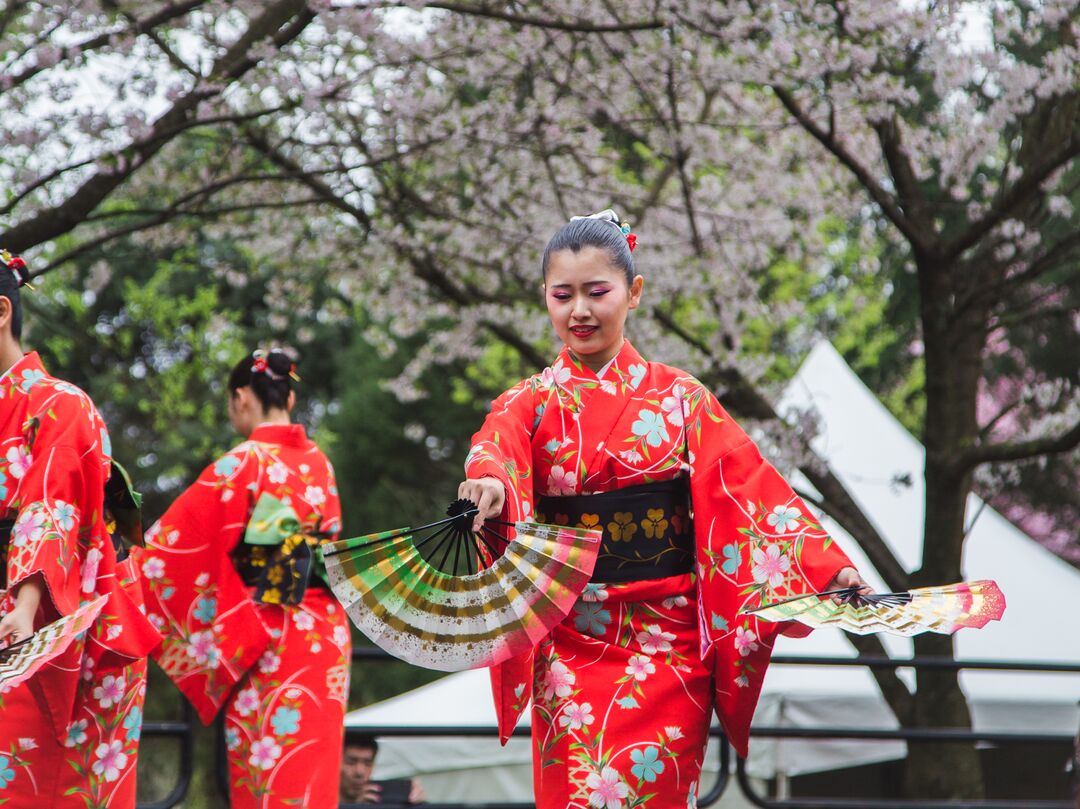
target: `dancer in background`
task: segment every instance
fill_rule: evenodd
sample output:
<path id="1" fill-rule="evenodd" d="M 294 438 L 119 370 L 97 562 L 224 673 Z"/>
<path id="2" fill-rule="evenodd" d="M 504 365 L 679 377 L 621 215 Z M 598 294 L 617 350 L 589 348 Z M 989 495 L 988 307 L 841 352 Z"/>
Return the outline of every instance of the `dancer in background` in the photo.
<path id="1" fill-rule="evenodd" d="M 23 353 L 21 289 L 28 277 L 25 262 L 4 253 L 0 268 L 0 489 L 0 644 L 25 641 L 35 630 L 104 595 L 108 598 L 92 627 L 26 681 L 0 694 L 0 803 L 7 809 L 66 807 L 73 809 L 128 809 L 135 806 L 136 765 L 146 681 L 146 655 L 161 637 L 141 612 L 142 594 L 131 560 L 120 562 L 103 518 L 105 486 L 112 470 L 109 434 L 91 399 L 77 387 L 48 375 L 36 352 Z"/>
<path id="2" fill-rule="evenodd" d="M 712 709 L 740 755 L 747 753 L 748 730 L 779 625 L 739 614 L 742 606 L 839 586 L 865 586 L 856 570 L 758 449 L 702 384 L 685 371 L 643 359 L 623 335 L 627 315 L 643 301 L 643 277 L 636 274 L 632 253 L 637 239 L 611 210 L 575 219 L 555 233 L 543 256 L 544 296 L 553 328 L 565 346 L 553 365 L 501 394 L 472 444 L 459 494 L 479 504 L 477 528 L 486 516 L 603 529 L 603 540 L 592 579 L 569 617 L 531 654 L 515 658 L 492 671 L 501 737 L 505 741 L 531 696 L 533 705 L 534 785 L 538 808 L 628 805 L 653 809 L 694 806 Z"/>
<path id="3" fill-rule="evenodd" d="M 289 417 L 295 401 L 292 360 L 282 351 L 254 352 L 236 365 L 228 381 L 228 414 L 233 427 L 247 440 L 207 467 L 196 482 L 175 501 L 147 535 L 147 547 L 138 554 L 146 590 L 148 615 L 167 636 L 155 658 L 208 724 L 224 705 L 232 807 L 236 809 L 288 807 L 336 808 L 351 644 L 345 613 L 324 584 L 315 546 L 340 531 L 340 507 L 331 462 Z"/>

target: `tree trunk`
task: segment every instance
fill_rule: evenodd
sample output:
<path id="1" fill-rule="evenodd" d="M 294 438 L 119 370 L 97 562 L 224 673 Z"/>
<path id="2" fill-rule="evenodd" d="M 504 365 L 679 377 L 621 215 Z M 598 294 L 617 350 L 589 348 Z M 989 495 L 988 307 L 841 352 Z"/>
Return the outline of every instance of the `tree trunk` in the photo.
<path id="1" fill-rule="evenodd" d="M 949 268 L 920 266 L 926 373 L 926 416 L 923 439 L 926 450 L 924 474 L 926 486 L 922 567 L 911 576 L 914 587 L 955 582 L 962 579 L 961 561 L 967 500 L 972 488 L 972 472 L 958 465 L 958 459 L 977 439 L 976 398 L 986 331 L 986 312 L 969 309 L 961 315 L 954 310 Z M 973 743 L 909 742 L 905 776 L 905 791 L 910 798 L 983 798 L 985 793 L 980 761 Z M 919 669 L 910 720 L 913 727 L 947 727 L 971 729 L 971 716 L 955 671 Z M 915 655 L 954 658 L 952 637 L 925 635 L 914 638 Z"/>

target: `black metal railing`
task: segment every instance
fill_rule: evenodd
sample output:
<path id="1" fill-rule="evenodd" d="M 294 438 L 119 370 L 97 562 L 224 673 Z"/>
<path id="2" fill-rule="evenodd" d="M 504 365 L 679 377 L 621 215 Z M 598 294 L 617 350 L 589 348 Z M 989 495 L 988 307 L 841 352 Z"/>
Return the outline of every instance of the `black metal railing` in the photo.
<path id="1" fill-rule="evenodd" d="M 195 727 L 196 718 L 194 710 L 186 700 L 182 700 L 182 720 L 144 720 L 141 732 L 141 738 L 155 737 L 176 738 L 180 751 L 179 769 L 177 781 L 167 795 L 158 800 L 138 803 L 137 809 L 172 809 L 184 799 L 189 789 L 194 767 Z"/>
<path id="2" fill-rule="evenodd" d="M 983 742 L 1001 745 L 1070 744 L 1074 739 L 1072 734 L 979 731 L 957 728 L 860 728 L 828 726 L 806 728 L 753 726 L 750 735 L 756 738 L 822 739 L 857 739 L 892 741 Z M 749 802 L 763 809 L 1074 809 L 1072 800 L 948 800 L 830 797 L 772 797 L 760 794 L 748 775 L 745 759 L 737 759 L 734 766 L 735 782 Z M 943 658 L 897 659 L 875 656 L 846 658 L 774 655 L 772 665 L 803 665 L 868 668 L 1006 671 L 1038 673 L 1080 673 L 1080 665 L 1057 662 L 973 660 L 954 660 Z M 194 757 L 194 713 L 185 702 L 184 718 L 176 721 L 146 721 L 142 729 L 145 737 L 178 737 L 181 759 L 179 780 L 167 796 L 157 801 L 138 804 L 138 809 L 171 809 L 183 800 L 191 780 Z M 469 738 L 498 736 L 496 727 L 409 726 L 349 726 L 348 731 L 382 737 L 452 737 Z M 717 782 L 697 801 L 700 807 L 715 805 L 732 781 L 731 748 L 721 731 L 716 727 L 711 732 L 718 740 L 720 766 Z M 353 663 L 396 659 L 378 648 L 359 647 L 353 649 Z M 532 809 L 534 803 L 468 803 L 469 809 Z M 219 745 L 216 766 L 218 786 L 224 796 L 228 794 L 223 745 Z M 425 803 L 426 809 L 462 809 L 463 804 Z M 513 736 L 529 736 L 529 727 L 515 729 Z M 377 809 L 380 804 L 364 804 Z M 399 804 L 384 804 L 387 809 Z"/>
<path id="3" fill-rule="evenodd" d="M 754 805 L 763 809 L 1072 809 L 1076 805 L 1070 800 L 981 799 L 977 800 L 950 799 L 817 797 L 771 798 L 758 793 L 746 770 L 746 761 L 740 758 L 736 764 L 736 780 L 744 796 Z M 825 726 L 806 728 L 755 726 L 750 729 L 752 737 L 803 739 L 854 739 L 899 741 L 984 742 L 1002 745 L 1069 744 L 1074 738 L 1072 734 L 979 731 L 960 728 L 936 728 L 924 727 L 877 729 Z M 1080 665 L 1056 662 L 978 660 L 959 660 L 932 657 L 905 659 L 895 659 L 882 656 L 863 656 L 847 658 L 783 655 L 773 655 L 772 665 L 809 665 L 898 669 L 1010 671 L 1034 673 L 1080 673 Z"/>

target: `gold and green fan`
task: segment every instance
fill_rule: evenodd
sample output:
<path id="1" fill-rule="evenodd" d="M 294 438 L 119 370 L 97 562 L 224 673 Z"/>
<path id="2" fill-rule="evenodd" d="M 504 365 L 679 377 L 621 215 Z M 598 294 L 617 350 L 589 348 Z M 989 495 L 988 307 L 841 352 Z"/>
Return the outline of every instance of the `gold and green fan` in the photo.
<path id="1" fill-rule="evenodd" d="M 854 587 L 808 594 L 744 610 L 748 614 L 771 621 L 797 621 L 811 627 L 835 626 L 848 632 L 865 635 L 880 632 L 908 637 L 926 631 L 949 635 L 963 628 L 981 628 L 992 620 L 1001 620 L 1005 607 L 1005 597 L 993 580 L 978 580 L 947 585 L 914 589 L 907 592 L 864 594 Z"/>
<path id="2" fill-rule="evenodd" d="M 455 671 L 494 665 L 530 649 L 567 615 L 591 576 L 601 538 L 601 532 L 528 522 L 507 523 L 489 519 L 475 534 L 471 527 L 478 508 L 469 500 L 457 500 L 447 510 L 448 517 L 416 528 L 405 528 L 324 544 L 321 549 L 332 589 L 357 627 L 373 642 L 396 657 L 416 665 L 443 671 Z"/>

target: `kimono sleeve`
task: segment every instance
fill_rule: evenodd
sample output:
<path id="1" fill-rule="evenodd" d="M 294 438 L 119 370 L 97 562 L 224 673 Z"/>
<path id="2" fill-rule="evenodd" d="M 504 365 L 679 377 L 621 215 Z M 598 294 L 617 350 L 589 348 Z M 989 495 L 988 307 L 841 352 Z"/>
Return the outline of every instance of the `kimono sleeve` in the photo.
<path id="1" fill-rule="evenodd" d="M 17 478 L 18 486 L 13 502 L 18 514 L 12 530 L 6 573 L 9 587 L 13 588 L 31 576 L 39 573 L 46 587 L 48 604 L 44 604 L 47 621 L 71 613 L 97 586 L 97 570 L 104 553 L 95 546 L 82 559 L 80 536 L 89 534 L 100 519 L 109 458 L 101 446 L 107 435 L 103 426 L 75 395 L 62 395 L 47 411 L 35 417 L 29 432 L 29 443 L 8 449 L 9 474 Z"/>
<path id="2" fill-rule="evenodd" d="M 465 464 L 466 475 L 470 480 L 493 476 L 503 484 L 507 494 L 502 519 L 512 522 L 529 518 L 533 511 L 531 436 L 539 419 L 540 411 L 534 391 L 533 379 L 525 379 L 501 395 L 493 402 L 491 411 L 480 429 L 472 436 L 472 445 Z"/>
<path id="3" fill-rule="evenodd" d="M 336 539 L 342 529 L 342 513 L 340 499 L 334 469 L 329 459 L 324 456 L 325 470 L 325 488 L 327 495 L 327 499 L 323 507 L 320 523 L 317 529 L 320 533 L 329 539 Z"/>
<path id="4" fill-rule="evenodd" d="M 531 435 L 540 418 L 532 380 L 526 379 L 502 394 L 493 402 L 492 409 L 481 428 L 472 438 L 472 446 L 465 464 L 467 478 L 474 479 L 491 476 L 503 483 L 506 493 L 502 519 L 509 522 L 527 519 L 533 512 Z M 492 686 L 501 743 L 506 744 L 528 702 L 529 686 L 532 675 L 532 652 L 519 655 L 491 668 Z"/>
<path id="5" fill-rule="evenodd" d="M 141 571 L 147 614 L 165 637 L 153 656 L 196 709 L 202 721 L 209 724 L 233 688 L 267 647 L 270 637 L 230 557 L 246 526 L 262 467 L 256 453 L 243 444 L 205 469 L 198 479 L 171 506 L 147 534 L 145 549 L 134 549 Z"/>
<path id="6" fill-rule="evenodd" d="M 716 684 L 716 710 L 738 754 L 746 756 L 749 727 L 777 634 L 790 627 L 742 614 L 741 610 L 769 601 L 825 589 L 837 573 L 851 562 L 775 468 L 763 459 L 755 444 L 703 387 L 687 393 L 686 422 L 697 561 L 702 648 L 702 658 L 713 667 Z"/>

